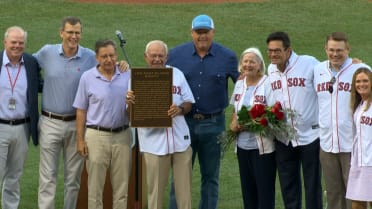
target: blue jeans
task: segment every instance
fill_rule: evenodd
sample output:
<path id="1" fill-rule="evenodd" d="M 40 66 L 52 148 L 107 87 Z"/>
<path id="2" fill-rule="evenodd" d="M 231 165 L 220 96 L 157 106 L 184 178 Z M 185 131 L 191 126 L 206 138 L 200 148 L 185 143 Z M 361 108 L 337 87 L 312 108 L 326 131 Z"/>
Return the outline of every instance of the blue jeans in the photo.
<path id="1" fill-rule="evenodd" d="M 199 209 L 217 209 L 219 184 L 219 176 L 221 152 L 221 148 L 217 138 L 218 135 L 225 130 L 225 115 L 223 114 L 207 119 L 201 120 L 196 120 L 191 117 L 185 117 L 190 130 L 191 138 L 191 145 L 193 150 L 192 161 L 193 166 L 197 155 L 198 157 L 201 175 L 201 195 L 199 205 Z M 169 209 L 177 209 L 174 192 L 173 183 L 172 184 L 170 198 Z"/>

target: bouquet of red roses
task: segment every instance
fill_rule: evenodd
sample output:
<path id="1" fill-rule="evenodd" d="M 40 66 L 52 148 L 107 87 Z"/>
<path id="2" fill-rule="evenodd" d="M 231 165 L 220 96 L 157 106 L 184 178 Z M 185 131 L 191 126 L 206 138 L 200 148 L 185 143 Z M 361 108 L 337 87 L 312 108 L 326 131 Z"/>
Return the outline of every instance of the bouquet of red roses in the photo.
<path id="1" fill-rule="evenodd" d="M 284 110 L 281 105 L 280 102 L 276 102 L 273 106 L 266 106 L 262 104 L 256 104 L 251 107 L 242 106 L 241 110 L 237 114 L 238 118 L 238 122 L 241 127 L 241 131 L 246 131 L 258 134 L 262 136 L 274 136 L 280 139 L 289 138 L 293 137 L 296 133 L 293 127 L 287 123 L 287 117 L 294 117 L 294 112 L 288 109 Z M 238 133 L 230 130 L 223 133 L 220 137 L 220 141 L 222 148 L 223 153 L 227 150 L 229 146 L 237 137 Z"/>

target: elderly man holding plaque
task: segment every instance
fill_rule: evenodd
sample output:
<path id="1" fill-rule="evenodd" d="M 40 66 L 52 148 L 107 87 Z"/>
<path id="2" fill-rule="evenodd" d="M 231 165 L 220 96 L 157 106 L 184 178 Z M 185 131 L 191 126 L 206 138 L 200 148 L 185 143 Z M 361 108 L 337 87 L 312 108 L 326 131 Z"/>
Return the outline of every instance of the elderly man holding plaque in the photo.
<path id="1" fill-rule="evenodd" d="M 192 152 L 189 129 L 185 120 L 184 115 L 188 113 L 191 109 L 192 105 L 195 101 L 189 86 L 182 72 L 177 68 L 165 65 L 167 59 L 168 49 L 166 44 L 162 41 L 158 40 L 148 42 L 144 55 L 145 61 L 150 68 L 171 68 L 173 73 L 172 77 L 173 81 L 172 86 L 172 103 L 166 114 L 172 119 L 172 126 L 161 128 L 138 128 L 138 132 L 140 151 L 144 153 L 144 158 L 146 167 L 148 190 L 148 205 L 149 209 L 163 209 L 163 199 L 166 186 L 168 182 L 169 171 L 172 167 L 178 209 L 191 209 L 191 190 L 192 168 Z M 134 91 L 128 91 L 127 98 L 127 104 L 135 106 L 135 100 Z"/>
<path id="2" fill-rule="evenodd" d="M 129 118 L 126 110 L 125 99 L 128 88 L 128 83 L 130 79 L 130 71 L 124 72 L 120 72 L 116 65 L 117 53 L 115 43 L 111 40 L 98 40 L 95 47 L 96 57 L 98 65 L 82 74 L 73 106 L 77 109 L 76 123 L 77 133 L 77 150 L 79 154 L 87 158 L 86 162 L 88 177 L 88 208 L 103 208 L 102 202 L 103 192 L 106 176 L 107 169 L 111 170 L 110 171 L 113 194 L 113 209 L 127 209 L 127 204 L 128 190 L 130 167 L 132 135 L 130 129 L 128 129 Z"/>

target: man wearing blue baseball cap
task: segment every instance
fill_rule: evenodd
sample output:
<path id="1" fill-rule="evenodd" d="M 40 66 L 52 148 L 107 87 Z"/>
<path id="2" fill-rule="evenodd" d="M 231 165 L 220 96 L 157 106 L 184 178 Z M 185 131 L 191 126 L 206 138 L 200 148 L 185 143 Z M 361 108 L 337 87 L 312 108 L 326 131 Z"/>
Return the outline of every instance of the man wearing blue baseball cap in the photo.
<path id="1" fill-rule="evenodd" d="M 239 75 L 237 70 L 238 62 L 235 53 L 229 49 L 213 41 L 215 29 L 213 20 L 210 16 L 203 14 L 195 17 L 192 22 L 191 31 L 192 41 L 180 45 L 170 50 L 169 56 L 167 64 L 177 67 L 184 73 L 196 101 L 191 110 L 185 117 L 191 133 L 191 144 L 193 151 L 192 163 L 198 155 L 201 175 L 201 196 L 199 204 L 199 209 L 217 209 L 221 148 L 217 138 L 225 129 L 225 116 L 224 111 L 228 104 L 228 78 L 230 78 L 235 82 Z M 170 209 L 177 208 L 174 198 L 170 199 Z"/>
<path id="2" fill-rule="evenodd" d="M 212 19 L 207 15 L 200 15 L 196 17 L 195 17 L 193 21 L 192 22 L 192 30 L 197 30 L 202 29 L 213 30 L 214 28 L 214 23 Z"/>

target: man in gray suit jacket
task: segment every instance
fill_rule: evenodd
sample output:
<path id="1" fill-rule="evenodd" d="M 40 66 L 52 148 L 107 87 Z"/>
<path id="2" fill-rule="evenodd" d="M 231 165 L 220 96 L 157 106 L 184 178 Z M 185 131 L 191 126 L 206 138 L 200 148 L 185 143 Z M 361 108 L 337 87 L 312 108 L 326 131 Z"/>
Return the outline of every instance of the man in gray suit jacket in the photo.
<path id="1" fill-rule="evenodd" d="M 35 58 L 28 54 L 24 53 L 25 43 L 26 45 L 27 34 L 21 27 L 13 26 L 6 30 L 4 40 L 4 51 L 0 51 L 0 147 L 0 179 L 2 183 L 2 209 L 11 209 L 18 208 L 20 196 L 20 191 L 19 180 L 22 174 L 24 165 L 27 155 L 29 138 L 31 134 L 34 145 L 38 145 L 38 134 L 37 127 L 39 114 L 38 111 L 38 92 L 41 91 L 42 81 L 40 74 L 40 68 Z"/>

